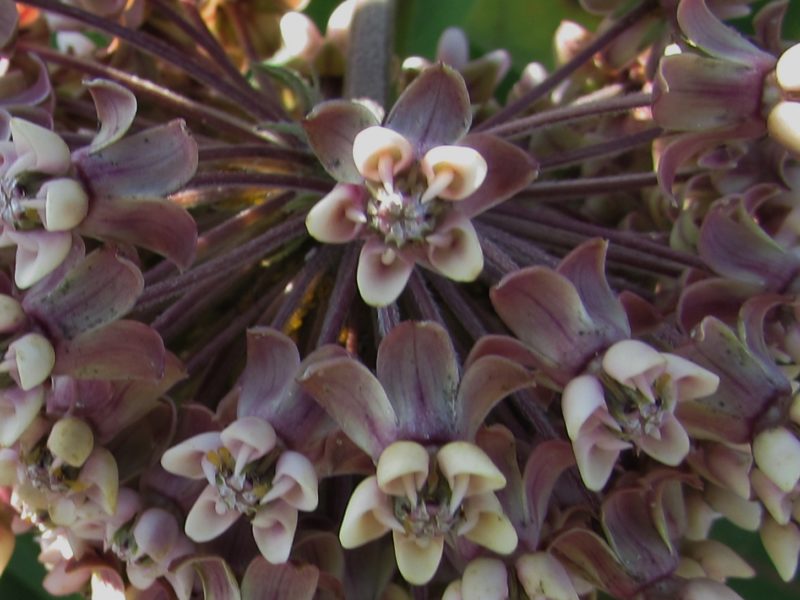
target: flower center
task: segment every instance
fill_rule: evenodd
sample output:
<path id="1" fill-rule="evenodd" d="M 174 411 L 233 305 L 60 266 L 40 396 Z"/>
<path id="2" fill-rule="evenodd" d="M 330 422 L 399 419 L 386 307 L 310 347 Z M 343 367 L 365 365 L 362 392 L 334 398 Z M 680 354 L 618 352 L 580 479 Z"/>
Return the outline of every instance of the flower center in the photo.
<path id="1" fill-rule="evenodd" d="M 661 427 L 665 411 L 670 413 L 674 404 L 672 378 L 665 372 L 657 378 L 650 387 L 644 386 L 648 393 L 624 385 L 609 376 L 602 376 L 601 380 L 604 386 L 608 408 L 610 413 L 620 425 L 624 433 L 630 437 L 657 435 Z"/>
<path id="2" fill-rule="evenodd" d="M 240 473 L 236 473 L 234 457 L 226 447 L 222 447 L 215 451 L 209 451 L 204 458 L 212 466 L 214 473 L 212 484 L 217 488 L 221 500 L 229 510 L 235 510 L 249 517 L 255 516 L 261 500 L 271 489 L 275 473 L 275 464 L 282 450 L 276 448 L 259 460 L 251 462 L 242 469 Z"/>
<path id="3" fill-rule="evenodd" d="M 393 496 L 394 515 L 403 526 L 406 534 L 419 538 L 429 538 L 444 535 L 455 529 L 462 519 L 463 511 L 459 505 L 452 514 L 449 508 L 451 492 L 449 486 L 444 478 L 440 476 L 437 469 L 433 469 L 422 489 L 418 491 L 416 502 L 405 496 Z"/>
<path id="4" fill-rule="evenodd" d="M 42 222 L 35 208 L 44 208 L 44 202 L 31 197 L 31 190 L 36 190 L 41 183 L 35 175 L 28 173 L 24 173 L 20 176 L 12 179 L 0 178 L 0 219 L 18 230 L 24 230 L 39 226 Z"/>
<path id="5" fill-rule="evenodd" d="M 370 192 L 370 197 L 367 202 L 367 215 L 369 227 L 381 235 L 386 243 L 401 247 L 405 244 L 423 241 L 435 228 L 437 218 L 444 208 L 443 203 L 437 199 L 423 201 L 422 197 L 427 188 L 425 180 L 420 174 L 418 166 L 414 165 L 405 173 L 395 176 L 390 184 L 367 182 L 367 187 Z"/>

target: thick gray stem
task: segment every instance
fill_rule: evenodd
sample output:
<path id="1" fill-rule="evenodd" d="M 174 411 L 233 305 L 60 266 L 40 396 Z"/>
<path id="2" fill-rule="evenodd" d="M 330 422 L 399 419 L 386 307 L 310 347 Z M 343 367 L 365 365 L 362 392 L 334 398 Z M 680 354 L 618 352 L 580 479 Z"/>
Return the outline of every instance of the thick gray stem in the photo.
<path id="1" fill-rule="evenodd" d="M 345 81 L 345 97 L 350 98 L 369 98 L 385 107 L 389 99 L 389 86 L 394 40 L 395 0 L 358 0 L 351 27 Z"/>

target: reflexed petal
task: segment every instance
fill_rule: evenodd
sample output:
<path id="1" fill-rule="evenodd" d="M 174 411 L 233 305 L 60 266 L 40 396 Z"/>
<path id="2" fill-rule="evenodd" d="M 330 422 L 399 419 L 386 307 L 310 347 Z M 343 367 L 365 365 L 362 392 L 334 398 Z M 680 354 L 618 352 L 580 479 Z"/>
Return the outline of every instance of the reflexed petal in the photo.
<path id="1" fill-rule="evenodd" d="M 101 197 L 94 199 L 89 213 L 79 228 L 81 234 L 107 241 L 111 240 L 131 244 L 166 257 L 182 269 L 188 268 L 194 259 L 196 249 L 197 229 L 194 219 L 184 208 L 167 199 L 147 197 Z"/>
<path id="2" fill-rule="evenodd" d="M 13 356 L 16 364 L 20 387 L 25 391 L 29 391 L 44 382 L 52 373 L 56 357 L 52 344 L 43 335 L 36 333 L 28 333 L 10 344 L 7 355 Z"/>
<path id="3" fill-rule="evenodd" d="M 570 381 L 565 388 L 562 397 L 562 410 L 567 431 L 570 439 L 575 440 L 579 438 L 583 426 L 590 417 L 598 410 L 607 411 L 604 391 L 602 385 L 598 379 L 591 375 L 582 375 Z"/>
<path id="4" fill-rule="evenodd" d="M 413 585 L 423 585 L 432 579 L 438 568 L 443 554 L 444 540 L 443 536 L 420 539 L 412 537 L 400 532 L 394 531 L 393 536 L 395 555 L 398 568 L 404 579 Z"/>
<path id="5" fill-rule="evenodd" d="M 44 183 L 39 193 L 44 195 L 46 199 L 45 213 L 43 223 L 47 231 L 67 231 L 77 226 L 87 215 L 89 202 L 87 194 L 79 182 L 70 178 L 51 179 Z"/>
<path id="6" fill-rule="evenodd" d="M 744 600 L 737 593 L 722 583 L 707 579 L 691 579 L 681 591 L 678 600 Z"/>
<path id="7" fill-rule="evenodd" d="M 349 549 L 355 548 L 381 537 L 392 528 L 402 530 L 402 525 L 396 521 L 391 504 L 391 500 L 379 489 L 376 477 L 372 476 L 361 482 L 352 493 L 345 512 L 339 534 L 339 538 L 343 547 Z"/>
<path id="8" fill-rule="evenodd" d="M 428 181 L 428 188 L 422 198 L 423 202 L 437 197 L 449 200 L 459 200 L 465 198 L 477 190 L 486 178 L 487 166 L 485 159 L 475 149 L 464 146 L 436 146 L 427 152 L 421 162 L 421 168 Z"/>
<path id="9" fill-rule="evenodd" d="M 228 508 L 221 499 L 216 489 L 209 485 L 204 490 L 194 504 L 186 518 L 185 527 L 186 535 L 194 541 L 200 543 L 209 541 L 219 536 L 232 526 L 242 515 L 238 511 Z"/>
<path id="10" fill-rule="evenodd" d="M 753 455 L 758 468 L 783 491 L 788 493 L 795 487 L 800 479 L 800 441 L 792 432 L 785 428 L 780 427 L 774 429 L 763 431 L 756 436 L 753 441 Z"/>
<path id="11" fill-rule="evenodd" d="M 506 480 L 502 473 L 483 450 L 474 444 L 462 441 L 455 441 L 447 444 L 438 451 L 436 459 L 442 472 L 446 478 L 451 489 L 450 509 L 453 514 L 464 498 L 500 489 L 506 486 Z"/>
<path id="12" fill-rule="evenodd" d="M 136 114 L 137 104 L 135 95 L 126 88 L 110 80 L 96 79 L 83 82 L 92 96 L 100 123 L 100 127 L 87 150 L 91 153 L 102 150 L 122 138 L 132 124 Z"/>
<path id="13" fill-rule="evenodd" d="M 26 322 L 26 315 L 19 301 L 9 295 L 0 293 L 0 333 L 10 333 L 21 327 Z"/>
<path id="14" fill-rule="evenodd" d="M 349 184 L 338 184 L 334 189 L 316 203 L 309 212 L 306 218 L 306 226 L 309 234 L 317 240 L 326 243 L 346 243 L 356 238 L 362 230 L 366 221 L 364 189 L 360 186 Z"/>
<path id="15" fill-rule="evenodd" d="M 406 497 L 415 505 L 417 500 L 417 491 L 421 489 L 428 476 L 430 457 L 426 449 L 416 442 L 404 441 L 399 441 L 391 444 L 382 452 L 378 461 L 376 474 L 378 486 L 384 493 L 391 496 Z"/>
<path id="16" fill-rule="evenodd" d="M 750 531 L 756 531 L 760 526 L 762 519 L 762 505 L 757 501 L 749 501 L 738 496 L 729 490 L 721 488 L 713 484 L 705 483 L 704 499 L 716 512 L 720 513 L 738 527 Z"/>
<path id="17" fill-rule="evenodd" d="M 709 539 L 699 541 L 687 546 L 682 555 L 695 559 L 701 566 L 705 575 L 719 582 L 723 582 L 728 578 L 750 578 L 755 576 L 756 571 L 735 552 L 731 548 L 716 540 Z"/>
<path id="18" fill-rule="evenodd" d="M 307 458 L 298 452 L 290 451 L 284 451 L 276 463 L 274 477 L 271 488 L 261 501 L 261 505 L 269 503 L 278 498 L 296 510 L 311 511 L 317 507 L 318 501 L 318 478 L 313 466 Z"/>
<path id="19" fill-rule="evenodd" d="M 364 245 L 360 253 L 357 272 L 357 284 L 362 299 L 371 306 L 385 306 L 397 299 L 404 289 L 414 267 L 414 263 L 405 258 L 402 253 L 386 246 L 378 240 L 369 240 Z"/>
<path id="20" fill-rule="evenodd" d="M 219 432 L 207 432 L 192 437 L 165 451 L 161 459 L 161 464 L 165 470 L 180 476 L 195 479 L 204 479 L 205 475 L 201 465 L 201 461 L 209 451 L 217 451 L 222 445 Z"/>
<path id="21" fill-rule="evenodd" d="M 380 383 L 367 368 L 352 358 L 342 356 L 331 358 L 324 357 L 318 361 L 309 360 L 307 369 L 299 377 L 299 383 L 330 415 L 353 442 L 377 460 L 384 448 L 396 440 L 397 422 L 395 413 Z"/>
<path id="22" fill-rule="evenodd" d="M 241 586 L 241 592 L 243 600 L 277 600 L 283 598 L 295 600 L 312 600 L 317 590 L 320 577 L 320 571 L 314 564 L 297 564 L 289 563 L 278 565 L 272 565 L 260 556 L 250 562 L 244 575 Z"/>
<path id="23" fill-rule="evenodd" d="M 407 321 L 396 326 L 385 336 L 378 349 L 376 373 L 397 416 L 398 424 L 398 436 L 414 439 L 451 438 L 459 374 L 454 348 L 446 330 L 436 323 Z M 427 415 L 423 421 L 418 416 L 422 414 Z"/>
<path id="24" fill-rule="evenodd" d="M 635 444 L 642 450 L 650 456 L 662 463 L 673 466 L 679 465 L 690 451 L 690 440 L 684 428 L 672 413 L 664 413 L 660 431 L 660 438 L 647 435 L 638 436 L 635 440 Z"/>
<path id="25" fill-rule="evenodd" d="M 538 552 L 531 554 L 525 554 L 516 561 L 516 573 L 527 595 L 532 598 L 545 597 L 554 600 L 578 600 L 578 596 L 573 586 L 570 578 L 566 570 L 560 562 L 548 553 L 544 552 Z"/>
<path id="26" fill-rule="evenodd" d="M 458 72 L 446 65 L 439 64 L 426 69 L 406 88 L 397 101 L 386 119 L 386 126 L 398 132 L 411 142 L 420 157 L 435 146 L 453 143 L 462 137 L 469 129 L 472 119 L 469 97 L 464 80 Z"/>
<path id="27" fill-rule="evenodd" d="M 122 139 L 94 153 L 78 157 L 76 161 L 85 179 L 96 196 L 120 198 L 148 198 L 161 196 L 175 191 L 187 182 L 195 173 L 198 161 L 198 146 L 182 120 L 175 120 L 166 124 L 142 131 Z"/>
<path id="28" fill-rule="evenodd" d="M 783 101 L 776 104 L 769 113 L 767 124 L 769 133 L 772 138 L 791 152 L 795 154 L 800 154 L 800 102 L 795 102 Z"/>
<path id="29" fill-rule="evenodd" d="M 111 323 L 101 328 L 84 333 L 59 345 L 57 349 L 54 373 L 68 375 L 80 379 L 114 379 L 119 380 L 158 379 L 164 374 L 165 356 L 163 341 L 156 331 L 144 324 L 136 321 L 120 320 Z"/>
<path id="30" fill-rule="evenodd" d="M 362 104 L 343 100 L 332 100 L 316 105 L 302 123 L 312 149 L 328 173 L 339 182 L 358 184 L 364 181 L 353 159 L 353 142 L 357 134 L 371 126 L 378 125 L 378 120 L 372 111 Z"/>
<path id="31" fill-rule="evenodd" d="M 52 131 L 23 119 L 12 118 L 10 122 L 11 135 L 19 159 L 9 167 L 4 176 L 10 178 L 26 171 L 32 171 L 56 175 L 61 175 L 69 169 L 71 163 L 69 149 L 61 137 Z"/>
<path id="32" fill-rule="evenodd" d="M 468 497 L 463 506 L 465 513 L 465 521 L 457 533 L 473 542 L 499 554 L 511 554 L 517 546 L 518 538 L 513 525 L 503 513 L 502 507 L 494 494 L 489 493 Z"/>
<path id="33" fill-rule="evenodd" d="M 358 133 L 353 141 L 353 158 L 357 169 L 364 178 L 377 182 L 390 183 L 393 177 L 410 165 L 414 157 L 413 150 L 410 143 L 402 135 L 391 129 L 379 126 L 372 126 Z"/>
<path id="34" fill-rule="evenodd" d="M 274 564 L 285 563 L 288 559 L 290 554 L 295 532 L 297 525 L 297 509 L 283 502 L 279 501 L 267 505 L 260 508 L 252 520 L 254 538 L 261 553 L 267 561 Z"/>
<path id="35" fill-rule="evenodd" d="M 770 479 L 762 472 L 757 468 L 752 470 L 751 476 L 753 489 L 757 497 L 763 504 L 771 516 L 778 524 L 783 525 L 787 524 L 792 518 L 793 502 L 790 494 L 784 492 Z"/>
<path id="36" fill-rule="evenodd" d="M 775 567 L 783 581 L 788 582 L 792 580 L 797 569 L 798 559 L 800 552 L 800 528 L 794 523 L 783 526 L 777 524 L 774 520 L 766 516 L 760 530 L 760 536 L 765 549 Z"/>
<path id="37" fill-rule="evenodd" d="M 464 216 L 456 212 L 451 212 L 432 234 L 426 236 L 427 248 L 427 258 L 433 268 L 446 277 L 455 281 L 473 281 L 478 277 L 483 269 L 484 262 L 482 249 L 476 232 L 471 222 Z"/>

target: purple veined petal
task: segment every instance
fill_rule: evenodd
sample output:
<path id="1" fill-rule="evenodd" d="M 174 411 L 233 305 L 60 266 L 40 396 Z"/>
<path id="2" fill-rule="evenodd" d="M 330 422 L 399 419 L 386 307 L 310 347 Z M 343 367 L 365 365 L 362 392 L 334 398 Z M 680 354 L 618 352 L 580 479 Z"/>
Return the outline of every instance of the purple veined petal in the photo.
<path id="1" fill-rule="evenodd" d="M 285 563 L 289 558 L 296 528 L 297 527 L 298 513 L 297 509 L 282 501 L 276 501 L 260 508 L 252 520 L 253 535 L 260 552 L 267 561 L 273 564 Z"/>
<path id="2" fill-rule="evenodd" d="M 784 49 L 784 42 L 782 34 L 785 19 L 789 6 L 789 0 L 784 0 L 776 2 L 772 2 L 764 6 L 755 16 L 753 20 L 753 27 L 756 39 L 762 47 L 775 56 L 780 56 Z"/>
<path id="3" fill-rule="evenodd" d="M 304 120 L 303 124 L 309 143 L 325 169 L 338 182 L 357 184 L 363 182 L 363 178 L 356 167 L 353 157 L 353 145 L 356 135 L 368 127 L 379 125 L 378 117 L 365 105 L 357 102 L 339 100 L 332 100 L 318 104 Z"/>
<path id="4" fill-rule="evenodd" d="M 109 80 L 96 79 L 83 82 L 92 96 L 100 123 L 100 128 L 88 148 L 80 152 L 90 154 L 102 150 L 121 139 L 132 124 L 136 114 L 137 106 L 136 98 L 132 92 L 118 84 Z"/>
<path id="5" fill-rule="evenodd" d="M 461 381 L 456 402 L 457 414 L 457 435 L 466 439 L 473 439 L 477 431 L 483 424 L 484 420 L 495 405 L 508 395 L 520 389 L 533 386 L 533 376 L 528 370 L 509 359 L 499 356 L 485 355 L 471 363 L 465 371 Z"/>
<path id="6" fill-rule="evenodd" d="M 472 119 L 469 97 L 464 81 L 460 74 L 452 68 L 440 63 L 425 70 L 404 90 L 387 117 L 385 125 L 403 135 L 415 148 L 418 156 L 422 156 L 430 149 L 436 146 L 453 143 L 465 135 L 471 125 Z"/>
<path id="7" fill-rule="evenodd" d="M 326 243 L 344 243 L 354 240 L 362 231 L 367 221 L 366 210 L 366 190 L 361 186 L 350 184 L 338 184 L 312 207 L 306 218 L 306 226 L 310 235 L 317 240 Z"/>
<path id="8" fill-rule="evenodd" d="M 681 0 L 677 9 L 677 16 L 678 22 L 685 35 L 696 45 L 714 57 L 734 62 L 755 66 L 765 72 L 773 67 L 776 59 L 771 55 L 759 49 L 747 40 L 737 31 L 721 22 L 708 8 L 704 0 Z"/>
<path id="9" fill-rule="evenodd" d="M 205 479 L 205 473 L 202 467 L 202 460 L 208 452 L 218 450 L 222 445 L 221 437 L 219 432 L 205 432 L 189 438 L 165 451 L 161 459 L 161 466 L 170 473 L 193 479 Z"/>
<path id="10" fill-rule="evenodd" d="M 4 1 L 0 3 L 0 48 L 5 47 L 12 39 L 16 35 L 19 18 L 15 2 Z"/>
<path id="11" fill-rule="evenodd" d="M 94 251 L 70 269 L 56 287 L 44 293 L 32 293 L 25 296 L 23 306 L 27 314 L 34 315 L 64 337 L 69 338 L 107 324 L 122 317 L 132 308 L 145 286 L 142 275 L 136 264 L 119 255 L 115 248 L 105 247 Z"/>
<path id="12" fill-rule="evenodd" d="M 318 587 L 320 572 L 318 568 L 312 564 L 306 563 L 297 565 L 290 562 L 278 565 L 271 564 L 262 557 L 258 556 L 250 562 L 244 575 L 241 586 L 242 600 L 276 600 L 280 598 L 290 598 L 294 600 L 313 600 Z"/>
<path id="13" fill-rule="evenodd" d="M 237 407 L 237 417 L 258 416 L 269 422 L 272 414 L 278 411 L 286 401 L 288 393 L 300 366 L 300 355 L 294 342 L 289 338 L 277 330 L 265 327 L 257 327 L 247 330 L 247 363 L 240 380 L 241 390 Z"/>
<path id="14" fill-rule="evenodd" d="M 586 310 L 595 323 L 605 325 L 605 335 L 609 342 L 626 338 L 630 335 L 630 328 L 625 310 L 621 303 L 610 287 L 605 275 L 605 265 L 608 242 L 600 239 L 595 239 L 585 242 L 573 250 L 561 261 L 556 270 L 572 282 L 576 289 Z"/>
<path id="15" fill-rule="evenodd" d="M 188 268 L 194 260 L 196 250 L 197 226 L 191 215 L 182 207 L 168 199 L 137 197 L 99 197 L 93 199 L 88 214 L 79 227 L 80 233 L 89 237 L 131 244 L 152 251 L 169 259 L 182 269 Z"/>
<path id="16" fill-rule="evenodd" d="M 64 174 L 69 168 L 71 164 L 68 147 L 61 137 L 52 131 L 41 126 L 19 118 L 13 117 L 10 122 L 11 135 L 18 158 L 6 171 L 5 177 L 10 178 L 26 171 L 32 171 L 55 175 Z"/>
<path id="17" fill-rule="evenodd" d="M 677 308 L 678 321 L 685 332 L 689 332 L 707 316 L 713 316 L 724 322 L 731 323 L 736 323 L 740 307 L 745 301 L 762 291 L 761 285 L 749 284 L 722 278 L 711 278 L 695 282 L 686 287 L 681 294 Z"/>
<path id="18" fill-rule="evenodd" d="M 473 281 L 480 275 L 484 264 L 482 248 L 477 233 L 469 219 L 454 209 L 445 218 L 435 231 L 426 237 L 426 251 L 427 259 L 433 269 L 448 278 L 455 281 Z"/>
<path id="19" fill-rule="evenodd" d="M 18 55 L 13 58 L 15 65 L 19 65 L 20 70 L 27 70 L 27 62 L 31 64 L 36 71 L 35 79 L 26 76 L 27 80 L 33 79 L 33 83 L 28 86 L 16 95 L 4 97 L 0 103 L 4 106 L 13 108 L 14 114 L 21 117 L 52 129 L 52 115 L 47 111 L 41 111 L 48 115 L 43 119 L 44 115 L 34 118 L 30 111 L 35 110 L 35 105 L 42 103 L 51 93 L 52 89 L 47 68 L 43 61 L 36 54 L 29 54 L 22 56 Z M 7 139 L 7 136 L 0 136 L 0 139 Z"/>
<path id="20" fill-rule="evenodd" d="M 539 364 L 537 355 L 530 350 L 525 344 L 514 338 L 508 336 L 502 335 L 489 334 L 482 337 L 476 342 L 467 358 L 464 365 L 465 369 L 469 369 L 472 364 L 478 360 L 486 356 L 498 356 L 512 361 L 527 367 L 534 367 Z"/>
<path id="21" fill-rule="evenodd" d="M 458 365 L 450 337 L 442 327 L 432 322 L 415 322 L 407 321 L 398 325 L 383 339 L 378 350 L 376 368 L 377 376 L 397 417 L 398 426 L 397 437 L 407 439 L 424 440 L 442 438 L 448 439 L 455 426 L 456 398 L 459 378 Z"/>
<path id="22" fill-rule="evenodd" d="M 236 578 L 230 567 L 222 557 L 210 555 L 190 557 L 176 566 L 171 570 L 177 573 L 179 577 L 191 569 L 195 571 L 201 582 L 205 600 L 240 600 L 241 596 Z M 188 600 L 188 593 L 185 598 L 180 596 L 178 600 Z M 186 591 L 191 592 L 191 586 L 187 586 Z"/>
<path id="23" fill-rule="evenodd" d="M 383 449 L 397 439 L 398 418 L 381 384 L 364 365 L 349 357 L 324 358 L 318 361 L 313 360 L 316 352 L 311 355 L 304 371 L 300 375 L 299 380 L 300 386 L 317 401 L 339 425 L 349 438 L 377 461 Z"/>
<path id="24" fill-rule="evenodd" d="M 357 270 L 357 285 L 362 299 L 371 306 L 385 306 L 396 300 L 404 289 L 414 267 L 414 262 L 408 259 L 403 251 L 388 247 L 382 242 L 376 239 L 370 239 L 363 245 L 359 258 Z"/>
<path id="25" fill-rule="evenodd" d="M 540 367 L 560 383 L 565 384 L 584 368 L 586 361 L 606 346 L 605 332 L 595 324 L 586 310 L 574 286 L 566 277 L 550 269 L 536 266 L 523 269 L 505 276 L 490 293 L 492 304 L 503 321 L 521 341 L 527 344 Z"/>
<path id="26" fill-rule="evenodd" d="M 747 283 L 761 285 L 775 291 L 780 291 L 792 282 L 800 268 L 800 259 L 782 248 L 762 229 L 751 215 L 747 213 L 741 198 L 726 202 L 718 202 L 710 209 L 703 222 L 698 243 L 698 251 L 702 259 L 715 271 L 721 275 Z"/>
<path id="27" fill-rule="evenodd" d="M 158 379 L 164 374 L 165 352 L 163 342 L 157 332 L 145 324 L 136 321 L 123 320 L 113 322 L 103 327 L 81 334 L 70 340 L 63 341 L 56 349 L 56 362 L 53 373 L 71 376 L 80 379 L 115 379 L 120 380 L 143 379 Z"/>
<path id="28" fill-rule="evenodd" d="M 73 235 L 68 232 L 51 232 L 38 230 L 16 231 L 4 226 L 0 235 L 0 247 L 16 244 L 16 261 L 14 275 L 16 285 L 21 289 L 29 288 L 43 279 L 58 268 L 66 259 L 73 245 Z"/>
<path id="29" fill-rule="evenodd" d="M 214 539 L 229 529 L 242 515 L 236 510 L 228 507 L 221 498 L 216 488 L 209 485 L 203 491 L 196 501 L 186 518 L 185 527 L 185 533 L 192 540 L 199 543 L 206 542 Z"/>
<path id="30" fill-rule="evenodd" d="M 765 338 L 766 322 L 768 314 L 774 309 L 783 305 L 791 306 L 793 301 L 792 297 L 769 294 L 761 294 L 748 299 L 741 307 L 738 333 L 752 355 L 767 369 L 773 372 L 776 376 L 781 377 L 782 373 L 775 363 L 774 356 Z"/>
<path id="31" fill-rule="evenodd" d="M 666 57 L 661 60 L 653 96 L 652 113 L 657 125 L 671 131 L 700 131 L 734 125 L 739 122 L 759 116 L 764 75 L 749 63 L 741 64 L 724 59 L 711 58 L 686 53 Z"/>
<path id="32" fill-rule="evenodd" d="M 528 457 L 522 476 L 523 494 L 523 510 L 526 518 L 536 533 L 536 538 L 531 542 L 538 542 L 540 533 L 546 517 L 551 498 L 552 492 L 558 479 L 565 470 L 575 465 L 575 460 L 572 448 L 566 440 L 548 440 L 536 446 Z"/>
<path id="33" fill-rule="evenodd" d="M 481 185 L 471 194 L 458 202 L 459 210 L 467 217 L 473 217 L 504 201 L 525 187 L 535 179 L 538 173 L 538 164 L 536 160 L 518 147 L 504 140 L 488 134 L 470 134 L 458 143 L 476 150 L 486 162 L 487 174 Z"/>
<path id="34" fill-rule="evenodd" d="M 76 163 L 85 181 L 96 197 L 143 198 L 165 195 L 178 189 L 194 175 L 198 162 L 198 146 L 182 120 L 174 120 L 164 125 L 157 126 L 124 138 L 94 153 L 76 158 Z"/>

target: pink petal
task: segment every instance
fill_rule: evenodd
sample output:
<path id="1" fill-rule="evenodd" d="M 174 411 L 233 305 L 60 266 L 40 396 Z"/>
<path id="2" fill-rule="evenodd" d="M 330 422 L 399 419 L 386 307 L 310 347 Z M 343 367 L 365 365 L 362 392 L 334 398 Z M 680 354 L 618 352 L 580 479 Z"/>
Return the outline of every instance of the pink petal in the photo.
<path id="1" fill-rule="evenodd" d="M 68 147 L 61 137 L 52 131 L 23 119 L 12 118 L 10 122 L 11 134 L 18 158 L 8 169 L 5 174 L 5 178 L 11 178 L 24 171 L 34 171 L 54 175 L 63 175 L 69 168 L 71 163 Z"/>
<path id="2" fill-rule="evenodd" d="M 24 391 L 15 387 L 10 387 L 0 391 L 0 446 L 11 447 L 38 415 L 44 403 L 44 388 L 40 385 L 28 391 Z"/>
<path id="3" fill-rule="evenodd" d="M 203 491 L 194 504 L 186 518 L 185 527 L 186 535 L 194 541 L 200 543 L 209 541 L 219 536 L 227 530 L 241 517 L 241 513 L 233 509 L 228 508 L 222 501 L 216 488 L 209 485 Z"/>
<path id="4" fill-rule="evenodd" d="M 359 258 L 357 273 L 357 283 L 360 294 L 366 303 L 372 306 L 385 306 L 396 300 L 404 289 L 414 267 L 414 263 L 408 260 L 401 252 L 388 247 L 382 242 L 372 238 L 366 242 L 362 248 Z"/>
<path id="5" fill-rule="evenodd" d="M 482 249 L 476 232 L 471 222 L 458 212 L 452 211 L 434 232 L 426 237 L 427 247 L 427 258 L 434 270 L 455 281 L 474 281 L 480 274 L 484 265 Z"/>
<path id="6" fill-rule="evenodd" d="M 615 344 L 608 349 L 603 357 L 602 365 L 605 372 L 618 381 L 631 388 L 639 388 L 641 380 L 647 381 L 648 390 L 640 390 L 644 393 L 650 392 L 649 385 L 666 369 L 666 361 L 659 352 L 650 346 L 637 340 L 623 340 Z"/>
<path id="7" fill-rule="evenodd" d="M 238 476 L 247 464 L 264 456 L 275 447 L 277 438 L 274 430 L 269 423 L 258 417 L 241 417 L 226 427 L 220 434 L 220 443 L 229 450 L 235 461 L 234 475 Z"/>
<path id="8" fill-rule="evenodd" d="M 305 511 L 313 511 L 318 505 L 318 479 L 314 468 L 307 458 L 298 452 L 284 451 L 277 462 L 271 488 L 261 501 L 262 505 L 269 503 L 278 498 L 295 509 Z"/>
<path id="9" fill-rule="evenodd" d="M 713 394 L 719 386 L 719 376 L 679 356 L 667 353 L 662 353 L 662 357 L 666 360 L 666 371 L 672 378 L 677 388 L 678 401 L 700 398 Z"/>
<path id="10" fill-rule="evenodd" d="M 289 557 L 297 524 L 297 509 L 281 501 L 277 501 L 260 508 L 252 520 L 254 538 L 263 557 L 272 564 L 286 563 Z"/>
<path id="11" fill-rule="evenodd" d="M 165 451 L 161 460 L 161 465 L 171 473 L 193 479 L 202 479 L 206 476 L 201 465 L 202 460 L 208 452 L 218 450 L 222 445 L 219 432 L 207 432 L 190 438 Z"/>
<path id="12" fill-rule="evenodd" d="M 605 400 L 605 394 L 601 382 L 595 377 L 591 375 L 582 375 L 570 381 L 565 388 L 562 397 L 562 410 L 568 435 L 573 440 L 578 438 L 585 423 L 599 410 L 607 412 L 607 408 Z"/>
<path id="13" fill-rule="evenodd" d="M 181 535 L 182 535 L 174 516 L 166 510 L 159 508 L 149 508 L 140 515 L 136 522 L 132 532 L 139 550 L 156 562 L 162 562 L 169 554 Z"/>
<path id="14" fill-rule="evenodd" d="M 353 142 L 353 158 L 357 169 L 363 177 L 377 183 L 391 183 L 393 177 L 408 167 L 414 158 L 414 153 L 410 143 L 405 137 L 389 128 L 378 126 L 373 126 L 359 132 Z"/>
<path id="15" fill-rule="evenodd" d="M 664 413 L 660 430 L 660 439 L 647 435 L 636 437 L 635 444 L 648 455 L 662 463 L 672 466 L 678 466 L 688 454 L 690 447 L 689 438 L 684 428 L 671 413 Z"/>
<path id="16" fill-rule="evenodd" d="M 73 245 L 72 235 L 68 232 L 54 232 L 31 230 L 17 232 L 5 227 L 0 235 L 0 247 L 16 244 L 17 248 L 14 275 L 15 282 L 20 289 L 27 289 L 52 272 L 65 261 Z"/>
<path id="17" fill-rule="evenodd" d="M 270 414 L 276 412 L 277 407 L 286 401 L 288 390 L 297 374 L 300 363 L 300 357 L 296 346 L 292 340 L 277 330 L 265 327 L 257 327 L 247 330 L 247 363 L 241 377 L 241 390 L 237 407 L 238 417 L 251 416 L 258 416 L 268 421 Z"/>
<path id="18" fill-rule="evenodd" d="M 593 491 L 600 491 L 606 484 L 612 472 L 621 450 L 630 446 L 624 442 L 614 440 L 609 433 L 601 429 L 595 429 L 594 431 L 585 433 L 573 441 L 573 448 L 577 465 L 582 479 L 587 488 Z"/>

